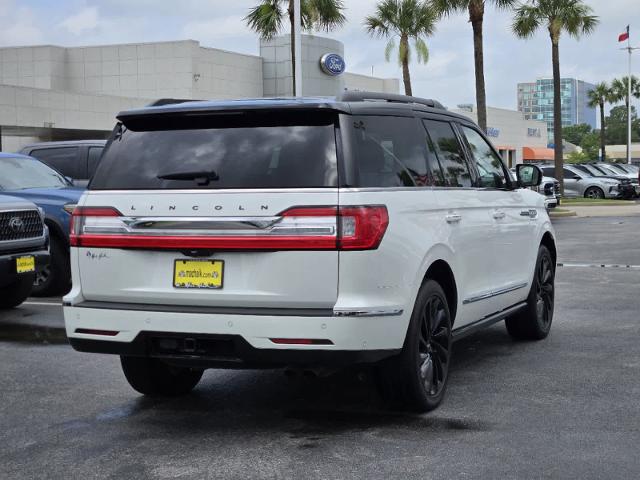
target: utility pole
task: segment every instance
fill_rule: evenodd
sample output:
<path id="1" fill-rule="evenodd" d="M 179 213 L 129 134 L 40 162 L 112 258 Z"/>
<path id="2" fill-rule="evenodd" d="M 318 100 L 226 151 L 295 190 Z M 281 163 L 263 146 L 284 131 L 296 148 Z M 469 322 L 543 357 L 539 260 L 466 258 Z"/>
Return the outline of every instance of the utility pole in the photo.
<path id="1" fill-rule="evenodd" d="M 303 83 L 302 74 L 302 57 L 301 34 L 301 13 L 300 0 L 293 0 L 294 10 L 294 38 L 295 66 L 295 70 L 294 74 L 296 79 L 294 96 L 301 97 L 303 89 L 302 88 Z"/>

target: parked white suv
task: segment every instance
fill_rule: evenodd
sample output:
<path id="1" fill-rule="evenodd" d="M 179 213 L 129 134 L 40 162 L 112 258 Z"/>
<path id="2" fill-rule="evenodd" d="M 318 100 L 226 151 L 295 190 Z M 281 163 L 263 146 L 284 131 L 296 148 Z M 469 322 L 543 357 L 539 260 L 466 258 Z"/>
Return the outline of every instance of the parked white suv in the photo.
<path id="1" fill-rule="evenodd" d="M 338 99 L 269 99 L 217 102 L 191 102 L 122 112 L 92 182 L 73 215 L 72 246 L 73 290 L 63 299 L 66 328 L 71 345 L 79 351 L 120 354 L 124 373 L 132 387 L 143 394 L 182 394 L 194 388 L 206 368 L 237 368 L 294 366 L 325 367 L 365 362 L 375 365 L 385 394 L 405 407 L 422 411 L 434 409 L 443 398 L 448 378 L 453 340 L 505 318 L 509 334 L 522 339 L 543 339 L 550 330 L 554 306 L 555 240 L 542 196 L 524 187 L 539 185 L 542 171 L 536 166 L 518 166 L 519 185 L 514 184 L 498 154 L 475 124 L 430 100 L 347 91 Z"/>

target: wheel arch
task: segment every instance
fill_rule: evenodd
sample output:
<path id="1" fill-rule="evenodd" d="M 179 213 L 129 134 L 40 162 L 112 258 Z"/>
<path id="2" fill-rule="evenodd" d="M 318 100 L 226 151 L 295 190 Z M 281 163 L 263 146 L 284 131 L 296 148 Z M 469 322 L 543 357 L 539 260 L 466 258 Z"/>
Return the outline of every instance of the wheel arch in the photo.
<path id="1" fill-rule="evenodd" d="M 45 225 L 49 228 L 49 232 L 51 237 L 55 237 L 59 240 L 69 249 L 69 245 L 68 236 L 64 233 L 63 229 L 59 223 L 53 218 L 48 216 L 44 218 Z"/>
<path id="2" fill-rule="evenodd" d="M 451 320 L 452 326 L 455 322 L 458 303 L 458 291 L 453 271 L 450 265 L 445 260 L 439 259 L 431 263 L 424 276 L 422 282 L 422 284 L 428 280 L 433 280 L 439 283 L 445 293 L 451 316 Z"/>
<path id="3" fill-rule="evenodd" d="M 556 243 L 554 237 L 548 230 L 543 236 L 540 244 L 545 246 L 550 252 L 555 266 L 557 262 L 557 252 Z"/>

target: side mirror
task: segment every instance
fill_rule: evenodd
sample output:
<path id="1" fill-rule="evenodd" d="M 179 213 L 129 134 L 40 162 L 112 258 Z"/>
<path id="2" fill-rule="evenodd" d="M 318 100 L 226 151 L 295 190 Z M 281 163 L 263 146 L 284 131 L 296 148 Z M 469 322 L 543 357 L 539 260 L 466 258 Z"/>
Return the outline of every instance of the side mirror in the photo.
<path id="1" fill-rule="evenodd" d="M 516 175 L 519 186 L 524 188 L 529 187 L 536 187 L 540 185 L 543 177 L 543 173 L 539 166 L 533 165 L 524 164 L 520 164 L 516 166 Z"/>
<path id="2" fill-rule="evenodd" d="M 575 176 L 574 175 L 573 180 L 580 180 L 583 178 L 579 176 Z"/>

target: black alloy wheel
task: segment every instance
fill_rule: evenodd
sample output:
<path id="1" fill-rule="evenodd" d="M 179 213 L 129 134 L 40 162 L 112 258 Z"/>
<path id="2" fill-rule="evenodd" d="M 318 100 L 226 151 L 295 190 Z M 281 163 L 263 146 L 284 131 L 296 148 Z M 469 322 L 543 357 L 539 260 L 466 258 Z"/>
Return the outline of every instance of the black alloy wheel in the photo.
<path id="1" fill-rule="evenodd" d="M 438 397 L 446 384 L 450 361 L 451 339 L 451 328 L 444 302 L 439 295 L 435 294 L 428 298 L 421 317 L 418 351 L 419 355 L 420 375 L 426 394 L 430 397 Z"/>

